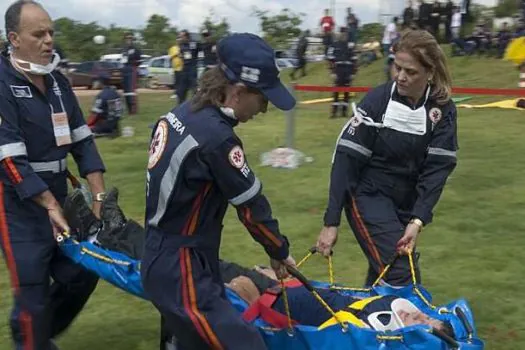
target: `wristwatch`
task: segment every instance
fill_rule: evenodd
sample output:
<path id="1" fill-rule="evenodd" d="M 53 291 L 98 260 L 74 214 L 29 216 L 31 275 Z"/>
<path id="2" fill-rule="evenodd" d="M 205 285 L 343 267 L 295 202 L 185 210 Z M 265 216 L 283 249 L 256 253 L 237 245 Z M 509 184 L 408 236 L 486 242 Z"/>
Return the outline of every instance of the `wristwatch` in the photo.
<path id="1" fill-rule="evenodd" d="M 410 221 L 410 223 L 417 225 L 419 227 L 419 231 L 421 232 L 424 226 L 424 225 L 423 221 L 418 218 L 412 218 Z"/>
<path id="2" fill-rule="evenodd" d="M 94 201 L 97 202 L 102 202 L 106 197 L 106 192 L 98 192 L 100 193 L 96 193 L 94 197 Z"/>

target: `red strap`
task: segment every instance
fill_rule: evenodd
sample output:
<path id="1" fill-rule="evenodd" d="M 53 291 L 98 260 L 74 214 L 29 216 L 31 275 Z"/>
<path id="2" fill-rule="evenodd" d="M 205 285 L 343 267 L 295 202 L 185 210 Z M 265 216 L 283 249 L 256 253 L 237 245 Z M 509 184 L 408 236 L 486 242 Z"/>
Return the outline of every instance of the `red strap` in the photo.
<path id="1" fill-rule="evenodd" d="M 295 278 L 289 280 L 284 282 L 285 287 L 290 288 L 294 288 L 301 287 L 302 285 L 301 281 Z"/>
<path id="2" fill-rule="evenodd" d="M 97 122 L 98 122 L 99 118 L 98 114 L 92 113 L 91 113 L 88 119 L 87 124 L 90 128 L 94 127 Z"/>
<path id="3" fill-rule="evenodd" d="M 271 308 L 271 307 L 277 298 L 279 294 L 268 293 L 270 292 L 265 292 L 262 296 L 257 299 L 249 308 L 244 311 L 243 316 L 244 320 L 251 322 L 261 315 L 261 308 Z"/>
<path id="4" fill-rule="evenodd" d="M 272 306 L 280 294 L 280 290 L 272 289 L 268 289 L 260 298 L 247 309 L 244 312 L 242 316 L 245 321 L 250 322 L 254 321 L 255 319 L 259 317 L 272 326 L 278 328 L 284 328 L 288 327 L 288 317 L 272 309 Z M 286 288 L 294 288 L 302 286 L 301 282 L 296 279 L 292 279 L 285 282 L 284 284 Z M 292 320 L 293 325 L 297 324 L 297 322 Z"/>

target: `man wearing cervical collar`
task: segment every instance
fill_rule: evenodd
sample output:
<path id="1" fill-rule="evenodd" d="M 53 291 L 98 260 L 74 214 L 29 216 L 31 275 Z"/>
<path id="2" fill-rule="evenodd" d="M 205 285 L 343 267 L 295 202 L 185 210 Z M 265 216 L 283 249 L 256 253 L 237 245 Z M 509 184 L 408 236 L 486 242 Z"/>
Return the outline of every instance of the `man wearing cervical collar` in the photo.
<path id="1" fill-rule="evenodd" d="M 369 328 L 379 331 L 392 331 L 414 325 L 427 325 L 442 331 L 454 338 L 454 333 L 449 323 L 429 317 L 407 299 L 394 296 L 377 296 L 366 298 L 358 298 L 351 296 L 345 296 L 334 290 L 316 288 L 316 291 L 337 315 L 339 319 L 353 324 L 359 327 Z M 275 275 L 270 269 L 257 267 L 253 270 L 243 268 L 233 263 L 221 262 L 221 267 L 227 287 L 231 289 L 251 306 L 263 300 L 259 298 L 266 293 L 273 295 L 271 304 L 267 305 L 282 315 L 286 315 L 284 304 L 284 299 Z M 323 329 L 337 323 L 337 321 L 304 286 L 298 284 L 286 288 L 291 319 L 301 325 L 315 326 Z M 245 319 L 251 320 L 250 308 L 244 314 Z M 267 304 L 264 300 L 262 304 Z"/>
<path id="2" fill-rule="evenodd" d="M 432 212 L 439 199 L 448 177 L 456 166 L 457 137 L 456 122 L 456 108 L 450 97 L 451 91 L 451 81 L 444 54 L 434 38 L 426 31 L 406 31 L 394 47 L 395 80 L 371 90 L 354 110 L 354 115 L 344 127 L 338 138 L 333 158 L 328 206 L 324 219 L 324 225 L 317 243 L 317 249 L 327 257 L 336 242 L 341 213 L 343 208 L 354 233 L 369 262 L 369 269 L 366 284 L 371 285 L 396 251 L 403 253 L 414 252 L 416 240 L 423 227 L 432 221 Z M 411 276 L 408 256 L 404 255 L 395 261 L 384 282 L 394 285 L 405 285 L 411 283 Z M 419 281 L 419 268 L 416 272 Z"/>
<path id="3" fill-rule="evenodd" d="M 104 194 L 103 165 L 68 79 L 54 69 L 60 61 L 60 56 L 53 54 L 53 24 L 47 13 L 39 3 L 27 0 L 14 2 L 5 13 L 6 33 L 12 50 L 0 58 L 0 241 L 10 274 L 15 300 L 10 324 L 16 349 L 46 350 L 55 348 L 50 341 L 65 330 L 81 310 L 97 284 L 97 278 L 73 263 L 59 252 L 53 235 L 70 229 L 63 216 L 61 206 L 67 194 L 67 156 L 70 152 L 76 161 L 81 176 L 87 179 L 96 202 L 93 207 L 95 214 L 99 216 L 100 202 Z"/>
<path id="4" fill-rule="evenodd" d="M 278 222 L 272 215 L 270 204 L 262 192 L 262 184 L 247 163 L 242 142 L 233 130 L 236 125 L 250 121 L 256 114 L 266 112 L 269 100 L 279 109 L 288 110 L 294 107 L 295 100 L 281 82 L 274 52 L 260 37 L 250 34 L 233 34 L 221 40 L 217 45 L 218 65 L 206 71 L 200 79 L 198 91 L 192 99 L 178 106 L 159 120 L 154 129 L 150 146 L 147 179 L 146 220 L 146 242 L 141 267 L 141 275 L 145 293 L 164 317 L 167 329 L 174 335 L 183 349 L 265 349 L 264 342 L 256 329 L 244 323 L 226 298 L 219 270 L 219 254 L 223 219 L 229 203 L 236 207 L 238 216 L 254 239 L 262 245 L 270 258 L 271 266 L 281 277 L 287 274 L 285 266 L 296 264 L 289 254 L 289 242 L 280 232 Z"/>

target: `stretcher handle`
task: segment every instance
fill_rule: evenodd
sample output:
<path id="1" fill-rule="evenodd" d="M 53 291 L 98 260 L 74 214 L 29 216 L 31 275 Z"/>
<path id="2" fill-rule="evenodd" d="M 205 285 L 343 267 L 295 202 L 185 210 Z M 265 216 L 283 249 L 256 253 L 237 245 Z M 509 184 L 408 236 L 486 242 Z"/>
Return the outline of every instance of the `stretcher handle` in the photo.
<path id="1" fill-rule="evenodd" d="M 455 313 L 458 317 L 464 326 L 468 333 L 468 339 L 471 340 L 473 336 L 473 329 L 464 312 L 458 305 L 454 310 Z"/>
<path id="2" fill-rule="evenodd" d="M 329 255 L 328 258 L 328 265 L 329 281 L 330 285 L 334 285 L 335 283 L 333 264 L 332 256 L 333 254 L 333 250 L 331 250 Z M 307 254 L 299 261 L 296 266 L 299 267 L 306 262 L 309 258 L 317 253 L 318 253 L 317 250 L 316 246 L 314 246 L 309 249 Z"/>
<path id="3" fill-rule="evenodd" d="M 295 278 L 300 281 L 307 290 L 311 292 L 314 292 L 315 290 L 307 278 L 298 270 L 292 266 L 286 265 L 286 268 L 289 273 Z"/>
<path id="4" fill-rule="evenodd" d="M 295 268 L 286 264 L 287 271 L 294 277 L 302 283 L 306 289 L 312 293 L 312 294 L 319 302 L 335 319 L 339 323 L 343 329 L 343 331 L 348 331 L 348 325 L 343 321 L 340 318 L 328 304 L 324 300 L 317 292 L 312 285 L 308 279 L 300 272 Z"/>
<path id="5" fill-rule="evenodd" d="M 442 331 L 438 329 L 433 327 L 431 330 L 431 333 L 436 336 L 438 337 L 446 343 L 453 349 L 459 349 L 459 345 L 457 341 L 453 338 L 448 335 Z"/>
<path id="6" fill-rule="evenodd" d="M 299 267 L 306 262 L 309 258 L 317 253 L 318 253 L 317 250 L 316 246 L 314 246 L 308 249 L 308 253 L 297 263 L 297 267 Z M 330 258 L 333 254 L 333 249 L 330 254 Z"/>

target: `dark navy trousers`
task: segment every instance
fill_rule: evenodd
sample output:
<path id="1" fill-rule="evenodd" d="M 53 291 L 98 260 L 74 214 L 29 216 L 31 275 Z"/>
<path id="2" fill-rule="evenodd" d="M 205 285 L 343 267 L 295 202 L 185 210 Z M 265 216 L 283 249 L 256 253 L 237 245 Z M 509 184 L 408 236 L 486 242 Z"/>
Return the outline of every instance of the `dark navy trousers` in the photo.
<path id="1" fill-rule="evenodd" d="M 0 242 L 10 275 L 11 284 L 14 295 L 14 306 L 9 320 L 16 350 L 49 350 L 50 340 L 60 334 L 67 328 L 82 309 L 97 285 L 98 277 L 74 263 L 62 254 L 54 239 L 47 211 L 31 200 L 21 201 L 13 190 L 0 183 Z"/>
<path id="2" fill-rule="evenodd" d="M 237 350 L 235 349 L 265 350 L 266 346 L 258 330 L 253 326 L 245 322 L 227 299 L 225 295 L 224 288 L 218 266 L 218 249 L 207 249 L 184 247 L 165 240 L 161 237 L 157 241 L 148 236 L 141 268 L 142 280 L 146 296 L 160 312 L 163 320 L 165 330 L 174 335 L 177 340 L 178 349 L 191 350 L 220 349 Z"/>
<path id="3" fill-rule="evenodd" d="M 351 198 L 349 203 L 345 207 L 345 213 L 354 234 L 369 263 L 369 267 L 365 285 L 370 287 L 395 254 L 397 242 L 403 237 L 406 226 L 411 218 L 410 210 L 401 210 L 390 197 L 379 191 L 360 191 Z M 383 279 L 383 281 L 395 286 L 409 285 L 412 281 L 408 256 L 403 255 L 397 258 Z M 413 251 L 414 257 L 416 280 L 420 283 L 420 272 L 417 262 L 417 254 Z"/>

